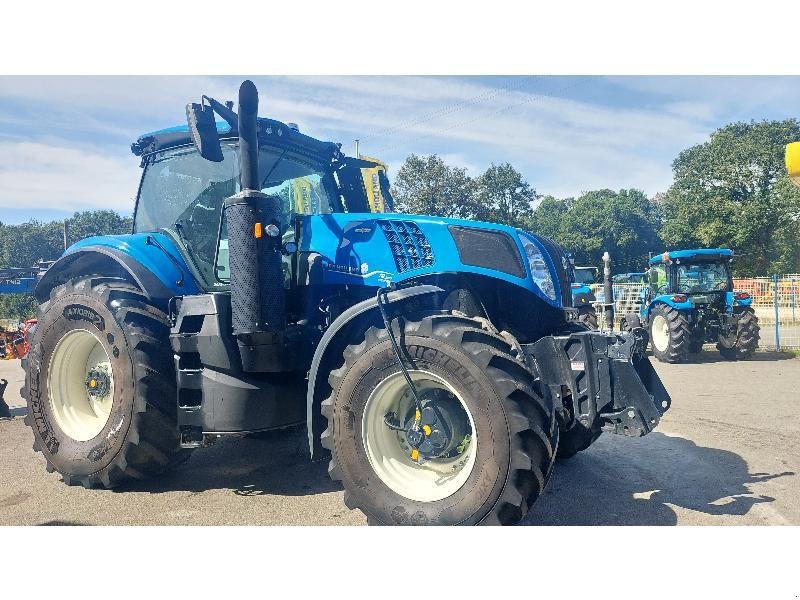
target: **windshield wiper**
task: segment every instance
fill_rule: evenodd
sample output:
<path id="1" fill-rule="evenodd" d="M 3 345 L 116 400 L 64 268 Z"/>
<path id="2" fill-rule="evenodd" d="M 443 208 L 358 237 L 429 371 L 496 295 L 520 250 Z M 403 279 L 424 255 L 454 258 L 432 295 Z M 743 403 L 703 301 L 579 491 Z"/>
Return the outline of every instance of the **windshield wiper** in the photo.
<path id="1" fill-rule="evenodd" d="M 183 287 L 185 282 L 185 278 L 183 270 L 176 258 L 166 250 L 160 242 L 152 235 L 147 235 L 145 242 L 146 244 L 153 245 L 160 249 L 163 252 L 176 268 L 180 276 L 176 283 L 177 287 Z M 183 241 L 183 237 L 178 228 L 180 226 L 176 223 L 175 225 L 176 231 Z"/>

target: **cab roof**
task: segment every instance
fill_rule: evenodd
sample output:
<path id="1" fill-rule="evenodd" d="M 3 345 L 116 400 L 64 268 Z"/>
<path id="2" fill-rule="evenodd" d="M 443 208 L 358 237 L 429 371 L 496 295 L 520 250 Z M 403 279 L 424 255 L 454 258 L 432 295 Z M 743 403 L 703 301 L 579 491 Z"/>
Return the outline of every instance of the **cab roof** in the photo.
<path id="1" fill-rule="evenodd" d="M 718 248 L 712 249 L 701 249 L 671 250 L 651 257 L 649 261 L 649 265 L 653 265 L 678 259 L 689 259 L 701 257 L 706 259 L 723 258 L 729 258 L 733 256 L 733 251 L 730 249 Z"/>
<path id="2" fill-rule="evenodd" d="M 263 142 L 269 140 L 270 143 L 283 147 L 293 147 L 301 151 L 331 159 L 338 156 L 340 152 L 340 144 L 318 140 L 299 132 L 297 128 L 276 120 L 265 118 L 257 118 L 259 141 Z M 187 123 L 147 133 L 142 135 L 131 146 L 131 150 L 135 156 L 142 156 L 170 148 L 193 144 Z M 235 139 L 237 135 L 226 122 L 217 120 L 216 125 L 219 139 Z"/>

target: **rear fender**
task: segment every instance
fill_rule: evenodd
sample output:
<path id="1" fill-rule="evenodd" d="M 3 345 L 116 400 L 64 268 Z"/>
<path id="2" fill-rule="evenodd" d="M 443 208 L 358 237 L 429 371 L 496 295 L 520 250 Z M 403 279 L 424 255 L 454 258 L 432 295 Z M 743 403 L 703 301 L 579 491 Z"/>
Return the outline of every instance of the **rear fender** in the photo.
<path id="1" fill-rule="evenodd" d="M 689 298 L 684 302 L 675 302 L 672 298 L 672 294 L 666 294 L 655 297 L 645 308 L 643 315 L 643 321 L 649 320 L 650 313 L 656 305 L 663 304 L 667 305 L 679 311 L 690 311 L 693 307 L 691 300 Z"/>

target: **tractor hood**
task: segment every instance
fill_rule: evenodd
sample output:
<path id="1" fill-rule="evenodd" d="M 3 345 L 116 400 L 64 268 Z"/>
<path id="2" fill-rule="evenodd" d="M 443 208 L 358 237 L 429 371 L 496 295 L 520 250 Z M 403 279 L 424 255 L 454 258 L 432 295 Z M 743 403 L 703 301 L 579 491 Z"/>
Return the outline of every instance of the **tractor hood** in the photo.
<path id="1" fill-rule="evenodd" d="M 473 273 L 506 281 L 531 291 L 553 307 L 569 306 L 570 287 L 563 256 L 558 248 L 548 239 L 503 225 L 483 222 L 405 214 L 335 213 L 300 217 L 299 250 L 321 255 L 322 283 L 374 286 L 384 286 L 434 274 Z"/>

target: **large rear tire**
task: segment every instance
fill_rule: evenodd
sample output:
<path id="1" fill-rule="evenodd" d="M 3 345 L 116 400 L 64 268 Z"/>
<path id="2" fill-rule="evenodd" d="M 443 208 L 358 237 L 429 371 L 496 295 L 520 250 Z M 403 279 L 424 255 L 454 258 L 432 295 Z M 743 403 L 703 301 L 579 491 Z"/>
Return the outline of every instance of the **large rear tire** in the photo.
<path id="1" fill-rule="evenodd" d="M 728 360 L 745 360 L 750 358 L 757 348 L 760 337 L 760 328 L 758 324 L 758 319 L 754 312 L 751 308 L 746 308 L 740 315 L 735 335 L 727 338 L 721 336 L 717 344 L 717 348 L 721 355 Z"/>
<path id="2" fill-rule="evenodd" d="M 22 394 L 29 404 L 25 421 L 34 431 L 34 450 L 44 453 L 48 471 L 59 471 L 66 484 L 110 488 L 128 481 L 155 475 L 188 458 L 188 451 L 180 448 L 176 422 L 176 392 L 173 362 L 168 340 L 169 328 L 166 315 L 151 304 L 137 288 L 118 278 L 85 277 L 74 279 L 54 289 L 48 301 L 40 307 L 39 323 L 33 336 L 30 351 L 23 362 L 26 373 Z"/>
<path id="3" fill-rule="evenodd" d="M 360 342 L 345 349 L 343 365 L 329 374 L 332 395 L 322 403 L 322 412 L 329 424 L 322 436 L 322 445 L 331 451 L 330 476 L 344 484 L 346 506 L 364 511 L 370 524 L 513 524 L 522 519 L 543 491 L 551 471 L 558 442 L 558 427 L 552 402 L 544 399 L 531 372 L 513 356 L 513 350 L 503 338 L 484 329 L 480 321 L 452 314 L 435 314 L 413 321 L 395 320 L 393 324 L 409 371 L 422 398 L 435 397 L 451 422 L 462 424 L 449 429 L 460 443 L 450 454 L 414 460 L 411 432 L 388 427 L 393 415 L 397 423 L 410 425 L 414 411 L 411 397 L 385 329 L 371 326 Z M 424 436 L 434 436 L 436 428 L 426 431 Z"/>
<path id="4" fill-rule="evenodd" d="M 675 363 L 682 361 L 687 355 L 691 338 L 691 333 L 688 322 L 684 316 L 677 310 L 666 304 L 657 304 L 651 311 L 649 321 L 649 336 L 654 356 L 662 362 Z"/>

